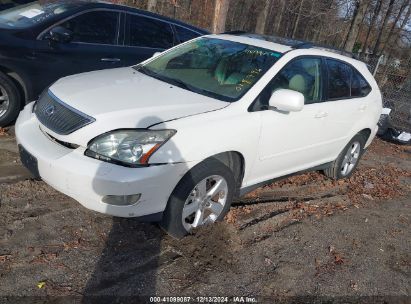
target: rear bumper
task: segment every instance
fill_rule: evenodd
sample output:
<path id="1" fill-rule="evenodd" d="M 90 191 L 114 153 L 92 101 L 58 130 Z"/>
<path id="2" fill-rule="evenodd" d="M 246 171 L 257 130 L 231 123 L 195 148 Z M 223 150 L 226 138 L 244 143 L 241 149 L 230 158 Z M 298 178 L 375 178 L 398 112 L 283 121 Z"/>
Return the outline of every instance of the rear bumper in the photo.
<path id="1" fill-rule="evenodd" d="M 166 206 L 169 197 L 180 179 L 189 169 L 187 163 L 169 164 L 139 168 L 128 168 L 93 159 L 84 155 L 85 148 L 70 149 L 53 141 L 42 131 L 38 121 L 32 113 L 32 104 L 28 104 L 21 113 L 16 123 L 16 134 L 17 142 L 30 154 L 37 160 L 38 173 L 43 180 L 57 190 L 73 198 L 89 209 L 114 216 L 125 217 L 139 217 L 146 216 L 146 218 L 159 219 Z M 136 204 L 125 206 L 110 205 L 101 201 L 105 195 L 131 195 L 141 194 L 140 198 Z"/>

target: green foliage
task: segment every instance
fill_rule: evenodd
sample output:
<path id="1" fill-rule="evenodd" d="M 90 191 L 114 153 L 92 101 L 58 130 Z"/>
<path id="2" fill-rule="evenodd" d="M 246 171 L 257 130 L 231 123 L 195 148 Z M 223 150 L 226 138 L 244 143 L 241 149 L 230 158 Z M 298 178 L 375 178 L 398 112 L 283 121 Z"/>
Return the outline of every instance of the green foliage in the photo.
<path id="1" fill-rule="evenodd" d="M 362 48 L 362 44 L 359 42 L 355 42 L 354 46 L 352 50 L 352 53 L 358 53 L 361 48 Z"/>

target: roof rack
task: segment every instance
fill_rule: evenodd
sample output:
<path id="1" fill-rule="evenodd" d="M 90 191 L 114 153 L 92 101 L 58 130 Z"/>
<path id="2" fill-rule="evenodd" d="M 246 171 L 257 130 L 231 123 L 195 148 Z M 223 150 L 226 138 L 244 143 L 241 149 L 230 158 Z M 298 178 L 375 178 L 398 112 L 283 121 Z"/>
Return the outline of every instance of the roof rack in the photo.
<path id="1" fill-rule="evenodd" d="M 228 31 L 220 33 L 221 34 L 225 34 L 236 35 L 247 34 L 247 32 L 246 31 L 238 30 L 234 30 L 232 31 Z"/>
<path id="2" fill-rule="evenodd" d="M 341 55 L 352 58 L 356 59 L 356 56 L 352 53 L 342 49 L 336 48 L 330 46 L 319 44 L 313 44 L 312 48 L 323 50 Z"/>
<path id="3" fill-rule="evenodd" d="M 344 50 L 325 45 L 315 43 L 307 41 L 275 36 L 258 34 L 246 32 L 241 30 L 237 30 L 233 31 L 228 31 L 221 34 L 226 34 L 242 36 L 263 40 L 275 43 L 286 45 L 294 49 L 308 49 L 313 48 L 327 51 L 335 53 L 352 58 L 356 58 L 354 54 Z"/>
<path id="4" fill-rule="evenodd" d="M 313 48 L 314 46 L 314 44 L 310 42 L 302 42 L 298 44 L 297 44 L 291 47 L 294 49 L 304 49 Z"/>

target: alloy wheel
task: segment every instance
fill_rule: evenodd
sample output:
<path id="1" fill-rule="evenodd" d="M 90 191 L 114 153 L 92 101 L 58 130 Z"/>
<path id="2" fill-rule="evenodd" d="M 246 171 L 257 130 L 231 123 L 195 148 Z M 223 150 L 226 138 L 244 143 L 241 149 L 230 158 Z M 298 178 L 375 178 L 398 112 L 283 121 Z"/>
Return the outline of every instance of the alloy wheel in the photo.
<path id="1" fill-rule="evenodd" d="M 0 84 L 0 118 L 6 114 L 9 108 L 10 104 L 9 97 L 4 87 Z"/>
<path id="2" fill-rule="evenodd" d="M 199 182 L 190 193 L 185 202 L 182 213 L 182 221 L 184 228 L 188 231 L 194 228 L 207 224 L 215 222 L 224 210 L 228 195 L 228 185 L 226 180 L 222 176 L 214 175 L 206 178 Z"/>
<path id="3" fill-rule="evenodd" d="M 351 145 L 347 150 L 346 155 L 345 155 L 341 165 L 341 172 L 342 176 L 346 176 L 351 173 L 354 168 L 356 165 L 359 159 L 361 150 L 361 145 L 358 141 L 354 141 Z"/>

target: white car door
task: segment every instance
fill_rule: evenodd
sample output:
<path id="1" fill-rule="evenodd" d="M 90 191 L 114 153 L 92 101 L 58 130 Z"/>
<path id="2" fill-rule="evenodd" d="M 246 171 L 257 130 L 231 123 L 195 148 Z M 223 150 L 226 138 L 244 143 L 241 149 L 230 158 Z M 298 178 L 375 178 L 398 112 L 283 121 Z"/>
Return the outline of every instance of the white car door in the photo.
<path id="1" fill-rule="evenodd" d="M 328 58 L 326 59 L 327 73 L 327 85 L 326 99 L 323 105 L 323 109 L 327 116 L 326 123 L 327 132 L 333 135 L 328 140 L 325 153 L 332 158 L 336 158 L 343 148 L 350 140 L 352 136 L 352 129 L 358 121 L 362 120 L 367 113 L 368 101 L 367 95 L 371 89 L 369 85 L 359 72 L 349 65 L 339 60 Z"/>
<path id="2" fill-rule="evenodd" d="M 329 157 L 327 153 L 327 145 L 333 137 L 332 130 L 327 129 L 327 106 L 323 101 L 324 71 L 323 60 L 317 57 L 305 56 L 294 59 L 281 70 L 273 79 L 269 85 L 265 88 L 251 108 L 255 113 L 261 117 L 261 123 L 260 143 L 258 149 L 258 158 L 254 164 L 253 173 L 249 183 L 253 184 L 295 172 L 325 163 Z M 268 101 L 273 91 L 281 88 L 294 90 L 303 93 L 305 97 L 305 104 L 301 112 L 281 112 L 275 109 L 267 109 Z"/>

